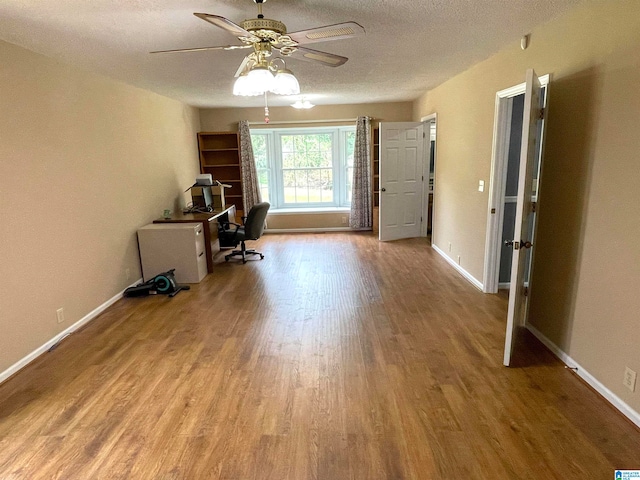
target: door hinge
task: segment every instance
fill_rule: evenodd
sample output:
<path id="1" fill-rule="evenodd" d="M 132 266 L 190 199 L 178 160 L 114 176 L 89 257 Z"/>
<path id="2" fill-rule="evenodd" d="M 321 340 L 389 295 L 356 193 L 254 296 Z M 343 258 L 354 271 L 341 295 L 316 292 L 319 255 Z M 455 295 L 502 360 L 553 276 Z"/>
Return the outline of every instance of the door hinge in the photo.
<path id="1" fill-rule="evenodd" d="M 424 176 L 422 176 L 422 181 L 424 181 Z"/>
<path id="2" fill-rule="evenodd" d="M 538 202 L 531 202 L 531 209 L 532 213 L 536 213 L 537 203 Z"/>
<path id="3" fill-rule="evenodd" d="M 539 112 L 539 119 L 541 120 L 545 118 L 545 108 L 541 108 Z"/>
<path id="4" fill-rule="evenodd" d="M 426 138 L 426 132 L 423 131 L 423 138 Z"/>
<path id="5" fill-rule="evenodd" d="M 526 297 L 528 297 L 529 291 L 528 287 L 525 286 L 523 290 L 523 295 Z"/>

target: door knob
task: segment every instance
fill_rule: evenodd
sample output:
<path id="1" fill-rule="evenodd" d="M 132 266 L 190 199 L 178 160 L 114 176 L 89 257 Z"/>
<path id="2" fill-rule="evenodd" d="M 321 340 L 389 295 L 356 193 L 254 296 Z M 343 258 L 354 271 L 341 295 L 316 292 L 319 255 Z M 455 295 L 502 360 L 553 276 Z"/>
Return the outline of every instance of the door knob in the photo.
<path id="1" fill-rule="evenodd" d="M 387 189 L 383 187 L 382 189 L 381 187 L 381 192 L 385 192 L 386 190 Z"/>
<path id="2" fill-rule="evenodd" d="M 525 241 L 521 240 L 519 242 L 511 240 L 504 240 L 504 245 L 508 247 L 512 247 L 517 250 L 521 248 L 530 248 L 534 245 L 529 241 Z"/>

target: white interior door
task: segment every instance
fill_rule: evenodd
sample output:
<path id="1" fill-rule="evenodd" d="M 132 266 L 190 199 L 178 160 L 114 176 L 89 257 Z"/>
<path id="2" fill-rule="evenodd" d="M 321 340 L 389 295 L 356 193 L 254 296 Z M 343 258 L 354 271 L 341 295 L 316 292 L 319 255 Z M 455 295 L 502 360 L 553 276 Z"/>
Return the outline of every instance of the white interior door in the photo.
<path id="1" fill-rule="evenodd" d="M 525 270 L 527 251 L 531 246 L 529 227 L 532 210 L 533 173 L 536 150 L 536 138 L 538 130 L 537 126 L 540 119 L 540 81 L 533 70 L 528 70 L 526 76 L 526 83 L 519 173 L 514 238 L 512 242 L 513 250 L 505 345 L 503 364 L 510 366 L 514 346 L 519 327 L 523 326 L 526 320 L 528 305 L 525 287 Z"/>
<path id="2" fill-rule="evenodd" d="M 384 241 L 417 237 L 421 234 L 424 175 L 423 169 L 424 127 L 421 122 L 402 122 L 386 123 L 382 122 L 380 126 L 380 161 L 379 240 Z"/>

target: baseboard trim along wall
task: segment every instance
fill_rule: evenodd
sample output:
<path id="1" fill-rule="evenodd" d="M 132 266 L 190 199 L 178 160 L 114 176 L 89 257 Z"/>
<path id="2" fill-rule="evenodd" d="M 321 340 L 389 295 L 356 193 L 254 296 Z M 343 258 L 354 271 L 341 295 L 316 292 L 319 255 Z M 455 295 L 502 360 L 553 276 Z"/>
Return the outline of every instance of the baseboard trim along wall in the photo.
<path id="1" fill-rule="evenodd" d="M 117 301 L 123 297 L 123 292 L 127 287 L 99 306 L 72 325 L 52 338 L 44 344 L 36 349 L 4 371 L 0 373 L 0 384 L 43 354 L 49 350 L 63 339 L 94 319 Z M 141 278 L 129 286 L 138 285 L 143 279 Z"/>
<path id="2" fill-rule="evenodd" d="M 280 234 L 281 233 L 314 233 L 337 232 L 343 232 L 366 231 L 371 231 L 371 228 L 353 229 L 349 227 L 317 227 L 313 228 L 304 228 L 282 229 L 271 229 L 267 228 L 264 233 Z"/>
<path id="3" fill-rule="evenodd" d="M 637 426 L 640 427 L 640 413 L 634 410 L 580 365 L 532 325 L 527 324 L 526 328 L 555 355 L 564 363 L 569 367 L 581 378 L 608 401 L 617 409 Z"/>
<path id="4" fill-rule="evenodd" d="M 480 290 L 483 291 L 483 284 L 464 269 L 448 256 L 438 247 L 434 244 L 432 244 L 432 248 L 439 254 L 452 266 L 464 277 L 473 285 Z"/>

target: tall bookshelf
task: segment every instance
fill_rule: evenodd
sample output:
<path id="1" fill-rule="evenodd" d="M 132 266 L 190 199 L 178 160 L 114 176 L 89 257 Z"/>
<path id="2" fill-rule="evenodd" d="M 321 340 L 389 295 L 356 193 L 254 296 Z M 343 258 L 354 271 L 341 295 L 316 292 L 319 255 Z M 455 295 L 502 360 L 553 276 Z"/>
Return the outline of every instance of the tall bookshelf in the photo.
<path id="1" fill-rule="evenodd" d="M 225 200 L 227 204 L 234 204 L 239 215 L 243 215 L 244 210 L 240 160 L 239 137 L 237 132 L 199 132 L 198 141 L 201 173 L 207 173 L 212 174 L 213 178 L 224 184 L 230 185 L 230 188 L 225 189 Z"/>

